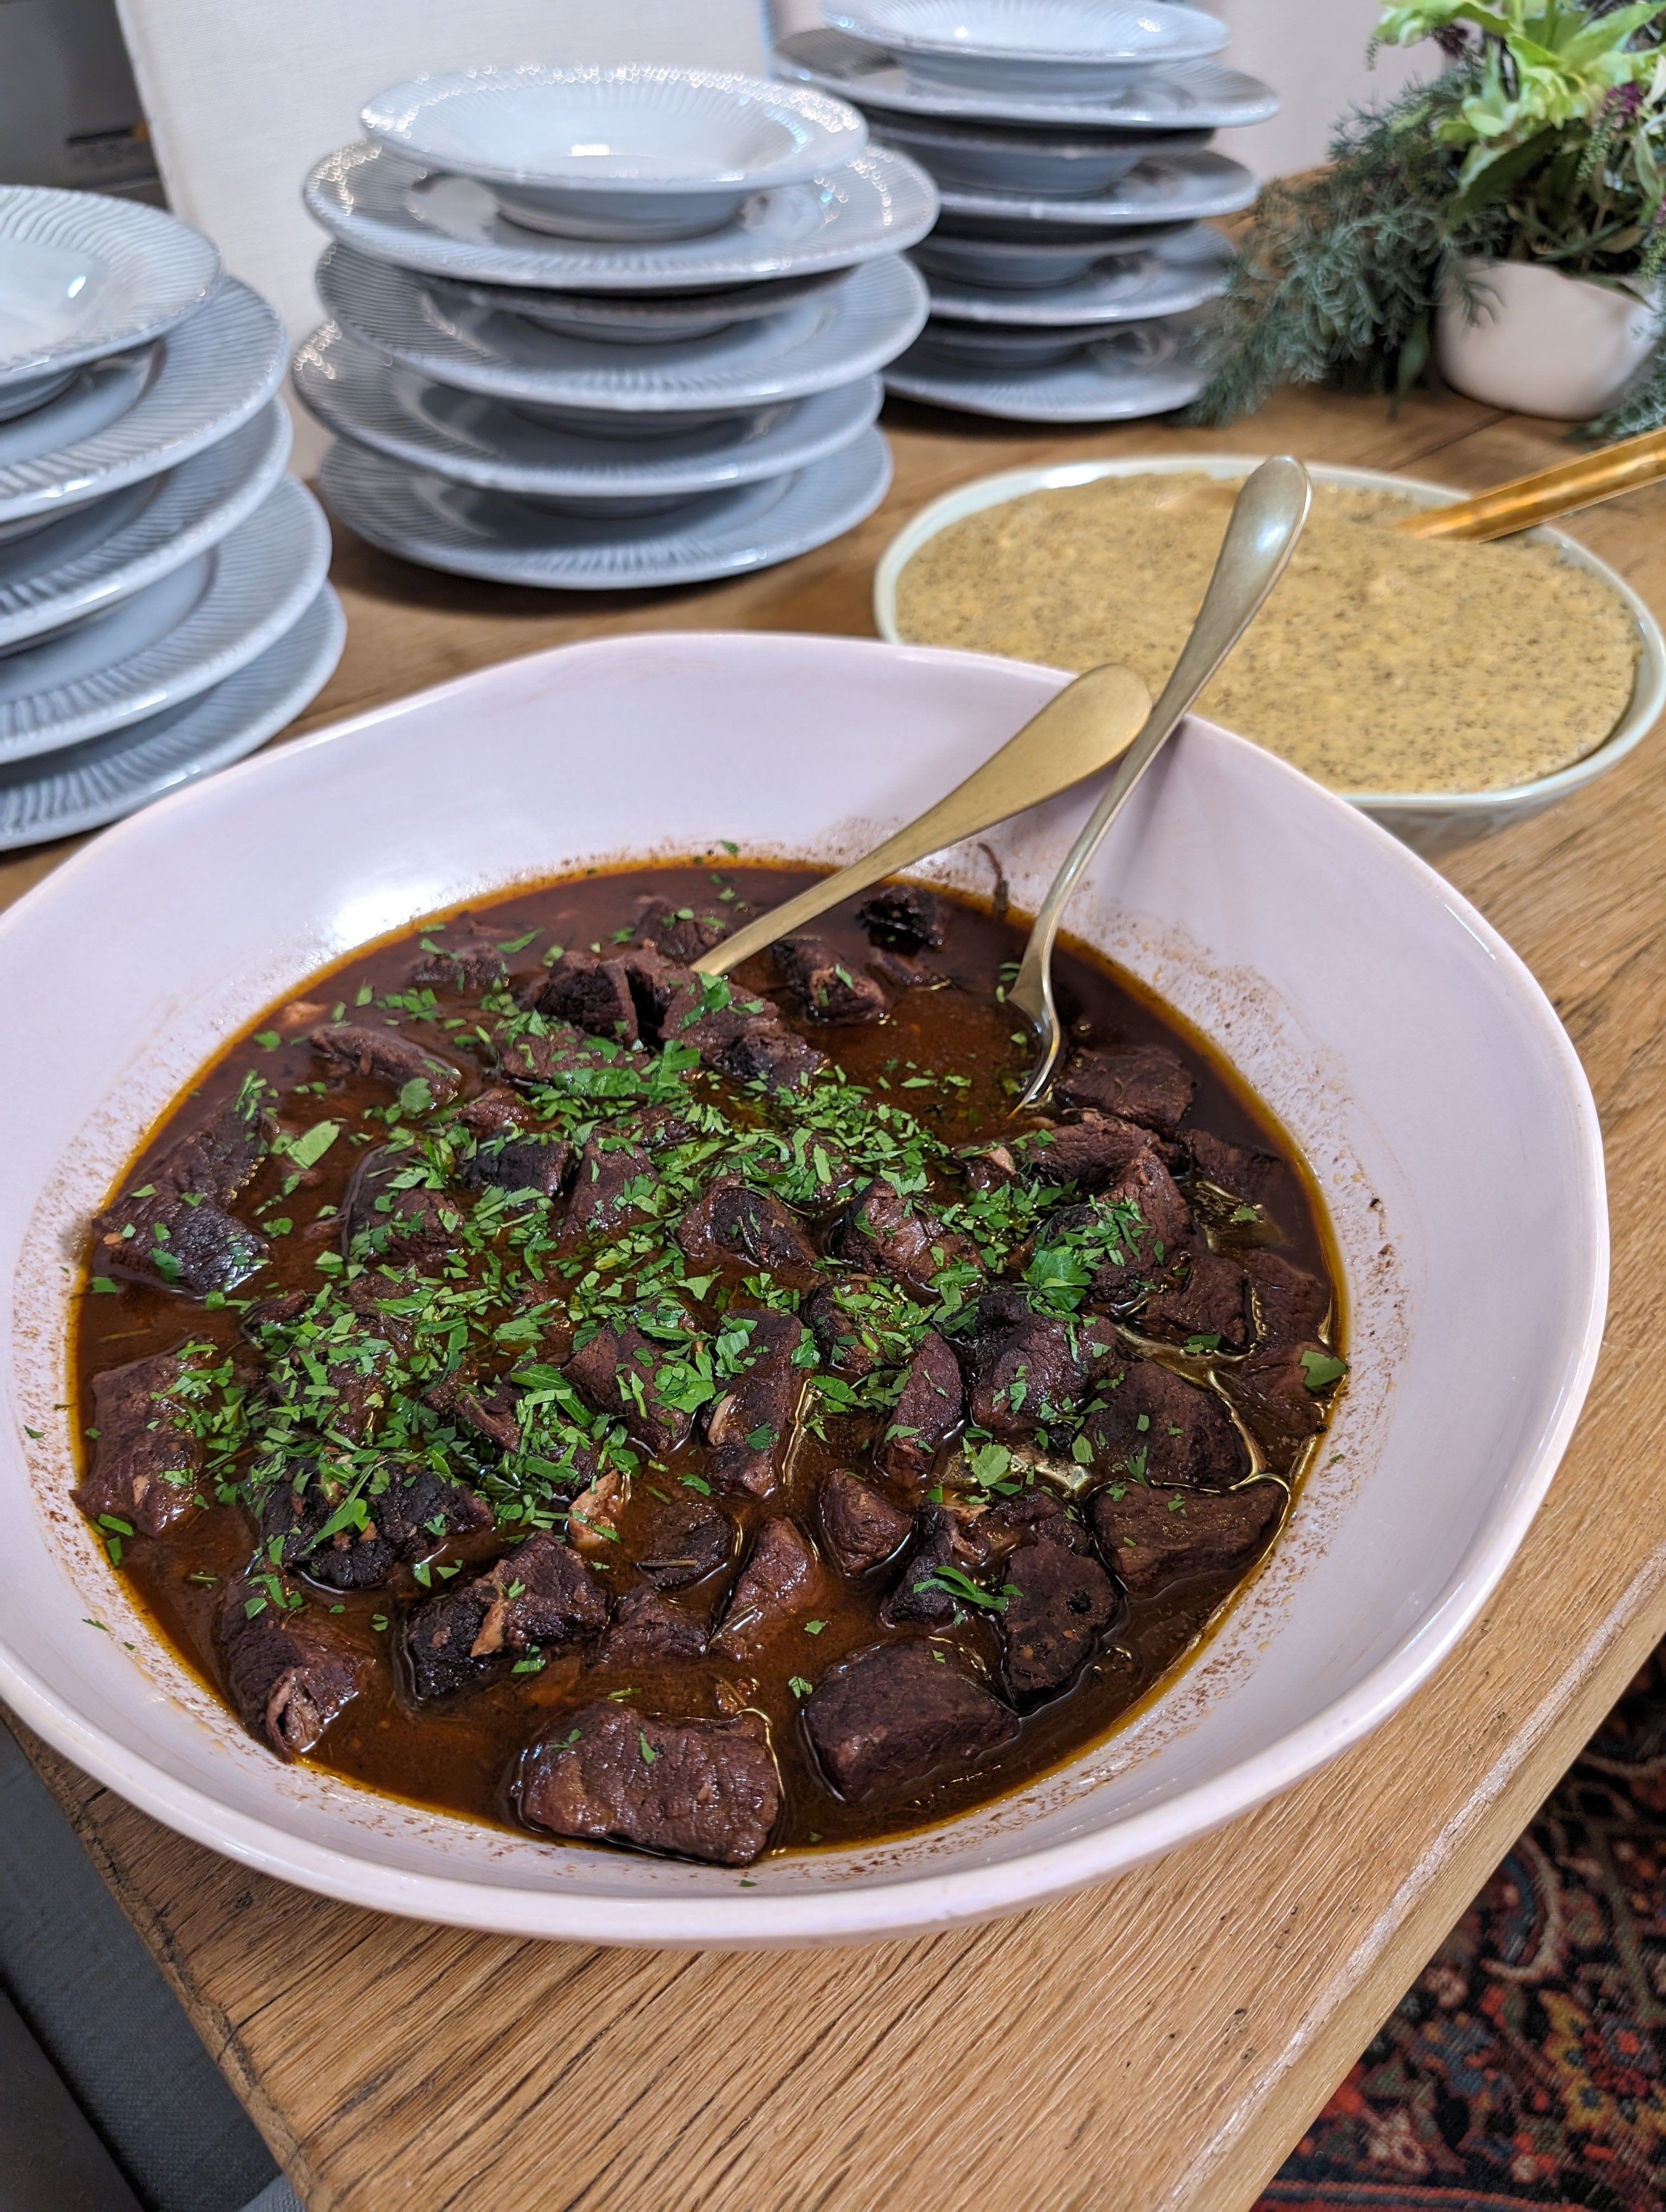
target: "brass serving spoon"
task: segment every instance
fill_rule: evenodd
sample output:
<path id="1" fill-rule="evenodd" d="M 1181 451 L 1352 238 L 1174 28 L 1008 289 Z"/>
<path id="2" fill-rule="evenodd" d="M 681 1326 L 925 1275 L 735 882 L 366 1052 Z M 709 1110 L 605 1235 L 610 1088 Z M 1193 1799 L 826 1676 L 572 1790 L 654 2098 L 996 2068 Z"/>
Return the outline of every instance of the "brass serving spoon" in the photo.
<path id="1" fill-rule="evenodd" d="M 1016 1112 L 1031 1104 L 1048 1089 L 1063 1042 L 1052 994 L 1050 962 L 1063 912 L 1104 837 L 1153 758 L 1235 647 L 1282 573 L 1308 517 L 1312 489 L 1306 469 L 1290 457 L 1267 459 L 1248 478 L 1238 494 L 1201 607 L 1163 694 L 1120 764 L 1058 872 L 1037 913 L 1016 981 L 1007 992 L 1007 1002 L 1028 1016 L 1037 1032 L 1039 1054 Z"/>
<path id="2" fill-rule="evenodd" d="M 1428 508 L 1395 525 L 1402 534 L 1429 539 L 1491 540 L 1530 528 L 1666 477 L 1666 430 L 1656 430 L 1499 486 L 1456 504 Z"/>
<path id="3" fill-rule="evenodd" d="M 1150 693 L 1131 669 L 1106 663 L 1079 675 L 984 763 L 941 799 L 863 857 L 737 931 L 694 963 L 698 973 L 721 975 L 880 879 L 1056 795 L 1106 765 L 1125 749 L 1150 712 Z"/>

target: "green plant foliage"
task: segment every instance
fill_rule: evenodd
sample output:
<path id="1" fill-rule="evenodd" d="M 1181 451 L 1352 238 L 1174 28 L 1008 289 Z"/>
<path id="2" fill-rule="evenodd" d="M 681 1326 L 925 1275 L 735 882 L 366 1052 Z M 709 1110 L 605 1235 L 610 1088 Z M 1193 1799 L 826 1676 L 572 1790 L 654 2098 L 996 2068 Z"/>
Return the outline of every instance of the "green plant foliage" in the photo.
<path id="1" fill-rule="evenodd" d="M 1397 44 L 1434 34 L 1449 58 L 1446 70 L 1382 107 L 1355 112 L 1337 131 L 1324 171 L 1268 185 L 1257 202 L 1219 310 L 1201 341 L 1211 379 L 1188 419 L 1217 424 L 1261 405 L 1280 386 L 1320 383 L 1398 396 L 1433 376 L 1431 347 L 1434 307 L 1448 288 L 1467 294 L 1463 263 L 1511 258 L 1550 262 L 1567 273 L 1641 292 L 1666 266 L 1666 49 L 1659 43 L 1666 0 L 1605 9 L 1567 0 L 1543 8 L 1509 0 L 1498 10 L 1456 0 L 1385 8 L 1378 38 Z M 1585 434 L 1610 438 L 1666 423 L 1666 374 L 1659 370 Z"/>

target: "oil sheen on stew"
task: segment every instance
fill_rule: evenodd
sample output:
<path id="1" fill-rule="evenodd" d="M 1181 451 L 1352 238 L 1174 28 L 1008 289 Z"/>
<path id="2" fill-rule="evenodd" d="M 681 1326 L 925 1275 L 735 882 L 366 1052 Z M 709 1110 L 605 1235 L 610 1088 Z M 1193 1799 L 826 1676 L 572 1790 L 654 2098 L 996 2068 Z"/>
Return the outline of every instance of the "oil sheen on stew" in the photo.
<path id="1" fill-rule="evenodd" d="M 1022 940 L 1006 921 L 914 885 L 891 885 L 723 981 L 688 968 L 735 922 L 805 886 L 808 872 L 706 863 L 559 881 L 356 955 L 256 1024 L 179 1101 L 93 1226 L 77 1361 L 87 1460 L 76 1498 L 161 1633 L 277 1758 L 305 1757 L 379 1791 L 537 1832 L 743 1866 L 767 1850 L 854 1843 L 935 1822 L 1021 1784 L 1090 1744 L 1179 1660 L 1274 1538 L 1340 1378 L 1332 1286 L 1312 1203 L 1274 1129 L 1190 1039 L 1087 957 L 1062 953 L 1057 981 L 1074 1049 L 1045 1117 L 1008 1118 L 1031 1044 L 1000 991 Z"/>

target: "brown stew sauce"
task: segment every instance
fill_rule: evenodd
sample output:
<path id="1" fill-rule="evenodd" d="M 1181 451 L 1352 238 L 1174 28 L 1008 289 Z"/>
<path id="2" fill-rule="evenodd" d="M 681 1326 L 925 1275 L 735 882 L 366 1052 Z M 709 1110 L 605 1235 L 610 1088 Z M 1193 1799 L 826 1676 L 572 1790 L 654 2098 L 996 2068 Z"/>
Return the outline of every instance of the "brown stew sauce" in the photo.
<path id="1" fill-rule="evenodd" d="M 895 1567 L 842 1583 L 817 1634 L 793 1626 L 755 1666 L 708 1658 L 658 1669 L 607 1670 L 573 1653 L 417 1711 L 400 1688 L 388 1656 L 401 1614 L 428 1595 L 403 1565 L 383 1588 L 344 1592 L 289 1577 L 374 1663 L 367 1686 L 323 1734 L 313 1763 L 370 1789 L 477 1820 L 519 1826 L 505 1786 L 520 1752 L 567 1712 L 606 1695 L 644 1715 L 713 1715 L 715 1684 L 739 1679 L 748 1705 L 767 1715 L 784 1799 L 771 1849 L 852 1844 L 936 1823 L 1030 1782 L 1100 1738 L 1181 1661 L 1254 1565 L 1250 1559 L 1120 1602 L 1094 1656 L 1068 1687 L 1023 1714 L 1016 1738 L 965 1770 L 878 1805 L 844 1802 L 819 1773 L 802 1721 L 802 1696 L 843 1656 L 886 1636 L 878 1609 L 896 1580 Z M 831 1070 L 909 1112 L 952 1148 L 1008 1138 L 1011 1085 L 1028 1070 L 1031 1040 L 996 995 L 1024 941 L 1013 923 L 953 899 L 946 943 L 918 957 L 938 986 L 900 988 L 848 906 L 816 927 L 853 974 L 880 976 L 891 1011 L 875 1026 L 823 1026 L 804 1019 L 765 957 L 740 971 L 736 985 L 775 999 L 793 1027 L 829 1055 Z M 131 1279 L 82 1300 L 76 1354 L 81 1423 L 94 1426 L 90 1380 L 101 1371 L 191 1340 L 238 1346 L 240 1307 L 321 1283 L 318 1257 L 335 1250 L 348 1180 L 366 1146 L 339 1140 L 283 1196 L 293 1164 L 268 1156 L 232 1209 L 270 1237 L 271 1261 L 216 1310 Z M 276 1008 L 222 1054 L 175 1103 L 118 1188 L 131 1192 L 166 1148 L 235 1097 L 251 1073 L 271 1087 L 266 1103 L 288 1128 L 331 1117 L 348 1128 L 390 1103 L 386 1082 L 331 1069 L 307 1043 L 309 1021 L 380 1019 L 372 1001 L 402 994 L 423 942 L 444 943 L 432 923 L 344 960 L 295 995 L 316 1012 L 300 1025 Z M 1189 1033 L 1080 950 L 1061 949 L 1055 965 L 1060 1006 L 1076 1043 L 1118 1049 L 1155 1042 L 1178 1051 L 1198 1085 L 1187 1124 L 1279 1158 L 1262 1212 L 1281 1255 L 1335 1285 L 1316 1205 L 1278 1128 Z M 512 944 L 511 985 L 536 975 L 550 945 L 609 949 L 651 896 L 721 915 L 770 908 L 813 881 L 816 871 L 706 863 L 635 868 L 518 890 L 474 916 Z M 158 1536 L 120 1539 L 119 1571 L 165 1640 L 197 1675 L 230 1704 L 216 1626 L 227 1587 L 249 1571 L 259 1528 L 244 1504 L 212 1501 Z M 766 1512 L 788 1512 L 813 1537 L 817 1486 L 829 1468 L 863 1465 L 848 1425 L 833 1421 L 824 1437 L 800 1436 L 783 1489 L 764 1506 L 740 1495 L 720 1501 L 742 1529 L 728 1565 L 678 1595 L 698 1613 L 716 1617 L 751 1530 Z M 657 1500 L 689 1496 L 681 1478 L 702 1456 L 692 1443 L 637 1474 L 609 1557 L 588 1559 L 604 1588 L 628 1586 Z M 430 1020 L 392 1011 L 401 1030 L 468 1066 L 463 1102 L 495 1079 L 483 1047 L 470 1065 L 446 1018 L 478 1019 L 479 993 L 439 990 Z M 968 1604 L 940 1639 L 993 1687 L 1001 1680 L 999 1619 Z M 447 1565 L 475 1572 L 504 1547 L 490 1528 L 437 1547 L 427 1564 L 431 1589 Z M 1169 1361 L 1201 1380 L 1207 1359 L 1177 1357 Z M 1292 1480 L 1307 1462 L 1306 1448 L 1286 1455 Z"/>

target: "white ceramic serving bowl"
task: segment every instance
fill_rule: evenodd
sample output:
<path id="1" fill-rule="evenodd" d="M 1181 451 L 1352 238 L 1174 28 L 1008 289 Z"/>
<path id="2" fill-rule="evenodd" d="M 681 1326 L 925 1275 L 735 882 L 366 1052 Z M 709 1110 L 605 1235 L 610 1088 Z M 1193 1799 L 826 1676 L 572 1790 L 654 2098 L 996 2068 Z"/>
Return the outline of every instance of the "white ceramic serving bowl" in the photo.
<path id="1" fill-rule="evenodd" d="M 1140 70 L 1198 60 L 1221 50 L 1231 34 L 1219 19 L 1171 0 L 823 0 L 823 19 L 830 27 L 897 55 L 910 83 L 924 88 L 1061 97 L 1079 102 L 1122 87 Z"/>
<path id="2" fill-rule="evenodd" d="M 52 1035 L 52 1053 L 13 1056 L 0 1081 L 9 1141 L 0 1216 L 7 1419 L 0 1429 L 0 1696 L 70 1759 L 167 1824 L 271 1875 L 370 1907 L 439 1922 L 590 1942 L 755 1946 L 907 1934 L 1039 1903 L 1195 1837 L 1306 1775 L 1378 1723 L 1435 1669 L 1484 1603 L 1532 1518 L 1582 1404 L 1602 1332 L 1608 1255 L 1601 1144 L 1589 1087 L 1551 1006 L 1509 946 L 1445 883 L 1361 815 L 1255 746 L 1195 721 L 1153 766 L 1079 892 L 1072 923 L 1225 1049 L 1304 1151 L 1330 1216 L 1346 1290 L 1353 1375 L 1319 1466 L 1269 1560 L 1188 1671 L 1129 1727 L 1012 1797 L 914 1838 L 731 1871 L 534 1840 L 386 1800 L 260 1750 L 157 1642 L 70 1504 L 64 1346 L 85 1221 L 154 1118 L 224 1041 L 326 963 L 415 919 L 576 866 L 737 841 L 744 855 L 850 859 L 991 754 L 1065 679 L 1025 664 L 828 637 L 677 633 L 583 643 L 489 669 L 272 751 L 145 811 L 77 854 L 0 918 L 0 984 L 16 1035 Z M 1085 792 L 1019 817 L 993 836 L 1018 908 L 1033 907 L 1084 814 Z M 987 892 L 990 862 L 978 848 L 948 853 L 925 872 Z"/>
<path id="3" fill-rule="evenodd" d="M 1548 526 L 1534 532 L 1535 539 L 1557 545 L 1564 557 L 1599 577 L 1623 601 L 1635 626 L 1639 656 L 1632 699 L 1608 738 L 1582 759 L 1552 775 L 1505 789 L 1463 793 L 1349 792 L 1346 799 L 1426 856 L 1433 856 L 1531 817 L 1615 766 L 1651 730 L 1666 707 L 1666 639 L 1649 607 L 1622 578 L 1576 539 Z M 876 570 L 873 600 L 876 625 L 884 639 L 903 642 L 897 618 L 897 586 L 903 567 L 927 539 L 966 515 L 1034 491 L 1079 485 L 1104 477 L 1201 472 L 1227 480 L 1244 477 L 1263 457 L 1194 453 L 1090 462 L 1002 472 L 964 485 L 921 510 L 889 544 Z M 1452 504 L 1465 495 L 1452 488 L 1401 475 L 1310 462 L 1309 472 L 1318 483 L 1392 491 L 1431 506 Z M 928 336 L 945 326 L 933 323 Z"/>
<path id="4" fill-rule="evenodd" d="M 1025 195 L 1083 196 L 1104 192 L 1139 163 L 1157 155 L 1189 152 L 1207 147 L 1212 134 L 1206 131 L 1161 132 L 1061 131 L 1049 132 L 933 118 L 885 115 L 871 128 L 874 142 L 903 152 L 924 167 L 940 186 Z"/>
<path id="5" fill-rule="evenodd" d="M 413 79 L 379 94 L 361 112 L 365 131 L 380 144 L 433 168 L 472 177 L 490 185 L 505 213 L 526 227 L 555 234 L 599 240 L 684 237 L 714 230 L 732 221 L 755 191 L 803 182 L 860 155 L 866 142 L 866 125 L 858 110 L 823 93 L 733 73 L 629 63 L 615 66 L 480 68 Z"/>

